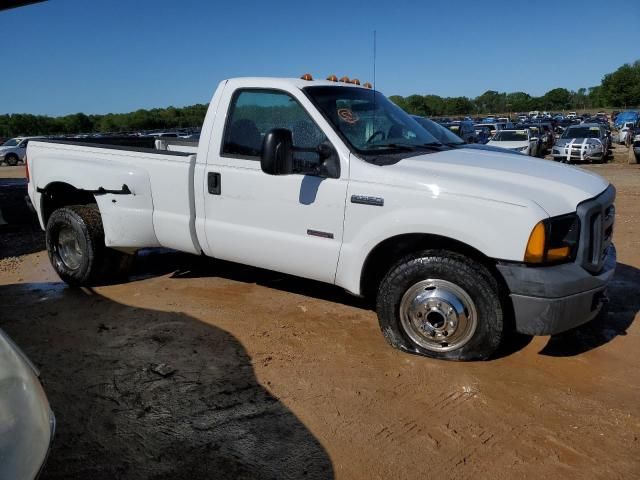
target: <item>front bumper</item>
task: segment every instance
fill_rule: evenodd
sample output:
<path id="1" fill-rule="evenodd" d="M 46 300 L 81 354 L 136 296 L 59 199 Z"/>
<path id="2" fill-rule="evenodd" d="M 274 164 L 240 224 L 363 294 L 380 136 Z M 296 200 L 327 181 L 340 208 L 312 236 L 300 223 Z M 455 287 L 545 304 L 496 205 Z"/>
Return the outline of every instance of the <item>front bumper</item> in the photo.
<path id="1" fill-rule="evenodd" d="M 607 250 L 602 269 L 598 274 L 592 275 L 577 263 L 573 263 L 544 267 L 528 267 L 521 264 L 499 264 L 498 269 L 502 274 L 509 288 L 515 316 L 515 327 L 518 332 L 533 335 L 548 335 L 560 333 L 585 323 L 595 318 L 607 300 L 606 289 L 615 271 L 616 259 L 615 248 L 612 244 Z"/>
<path id="2" fill-rule="evenodd" d="M 552 157 L 557 160 L 580 161 L 586 161 L 599 160 L 603 158 L 603 153 L 602 149 L 596 149 L 581 151 L 574 149 L 570 151 L 566 149 L 561 148 L 553 147 L 552 152 Z"/>

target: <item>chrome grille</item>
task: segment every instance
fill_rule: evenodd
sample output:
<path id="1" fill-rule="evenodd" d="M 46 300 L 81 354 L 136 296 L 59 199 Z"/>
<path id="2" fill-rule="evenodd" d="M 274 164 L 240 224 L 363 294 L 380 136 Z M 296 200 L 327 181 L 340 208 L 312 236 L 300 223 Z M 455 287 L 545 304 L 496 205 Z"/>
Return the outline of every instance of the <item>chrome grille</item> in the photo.
<path id="1" fill-rule="evenodd" d="M 596 274 L 602 269 L 608 249 L 612 242 L 613 230 L 615 219 L 615 189 L 611 184 L 603 193 L 596 197 L 581 203 L 576 210 L 582 226 L 580 237 L 580 244 L 578 254 L 578 259 L 584 268 L 590 272 Z"/>

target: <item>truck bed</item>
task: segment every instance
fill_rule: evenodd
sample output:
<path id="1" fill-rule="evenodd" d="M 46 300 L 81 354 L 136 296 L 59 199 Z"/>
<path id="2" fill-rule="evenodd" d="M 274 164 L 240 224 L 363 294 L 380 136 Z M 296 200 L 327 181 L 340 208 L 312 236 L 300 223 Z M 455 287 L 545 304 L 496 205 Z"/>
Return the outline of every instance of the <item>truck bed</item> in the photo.
<path id="1" fill-rule="evenodd" d="M 195 214 L 194 175 L 196 163 L 196 154 L 187 152 L 165 151 L 153 149 L 155 139 L 135 137 L 104 137 L 71 140 L 51 139 L 30 142 L 27 151 L 29 169 L 33 173 L 29 185 L 29 194 L 34 205 L 39 205 L 44 196 L 69 188 L 94 195 L 102 216 L 107 246 L 124 250 L 133 250 L 144 247 L 162 246 L 199 254 L 201 250 L 195 232 Z M 43 229 L 46 222 L 42 208 L 37 208 Z"/>

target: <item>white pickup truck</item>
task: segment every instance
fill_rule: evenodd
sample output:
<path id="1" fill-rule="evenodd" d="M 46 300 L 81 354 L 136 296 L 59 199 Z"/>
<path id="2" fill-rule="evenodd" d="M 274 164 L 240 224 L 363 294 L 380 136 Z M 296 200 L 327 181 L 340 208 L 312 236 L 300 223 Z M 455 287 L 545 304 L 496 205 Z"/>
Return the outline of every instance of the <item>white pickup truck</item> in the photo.
<path id="1" fill-rule="evenodd" d="M 494 352 L 509 329 L 544 335 L 564 331 L 594 318 L 605 301 L 605 290 L 615 268 L 615 250 L 612 243 L 615 188 L 598 175 L 573 167 L 510 153 L 450 143 L 435 130 L 430 132 L 376 91 L 352 83 L 301 79 L 240 78 L 221 81 L 210 103 L 198 145 L 169 145 L 169 150 L 54 140 L 32 141 L 27 148 L 28 194 L 38 214 L 52 264 L 62 279 L 72 285 L 88 285 L 121 279 L 138 248 L 163 247 L 238 262 L 337 285 L 354 294 L 375 296 L 381 331 L 392 346 L 411 353 L 445 359 L 466 360 L 487 358 Z"/>

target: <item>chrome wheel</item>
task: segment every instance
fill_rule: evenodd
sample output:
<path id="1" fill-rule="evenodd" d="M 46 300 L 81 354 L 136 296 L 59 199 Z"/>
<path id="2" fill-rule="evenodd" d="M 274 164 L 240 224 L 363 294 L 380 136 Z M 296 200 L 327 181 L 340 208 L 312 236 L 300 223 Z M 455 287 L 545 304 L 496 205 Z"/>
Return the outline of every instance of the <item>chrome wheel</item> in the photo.
<path id="1" fill-rule="evenodd" d="M 468 343 L 473 336 L 477 326 L 477 311 L 474 303 L 468 294 L 459 286 L 445 280 L 437 279 L 428 279 L 419 282 L 410 287 L 401 299 L 399 312 L 401 324 L 405 332 L 416 344 L 430 351 L 445 352 L 457 349 Z"/>
<path id="2" fill-rule="evenodd" d="M 59 257 L 63 264 L 70 270 L 76 270 L 80 267 L 83 257 L 83 253 L 79 244 L 76 233 L 71 227 L 62 227 L 58 233 L 56 249 Z"/>

